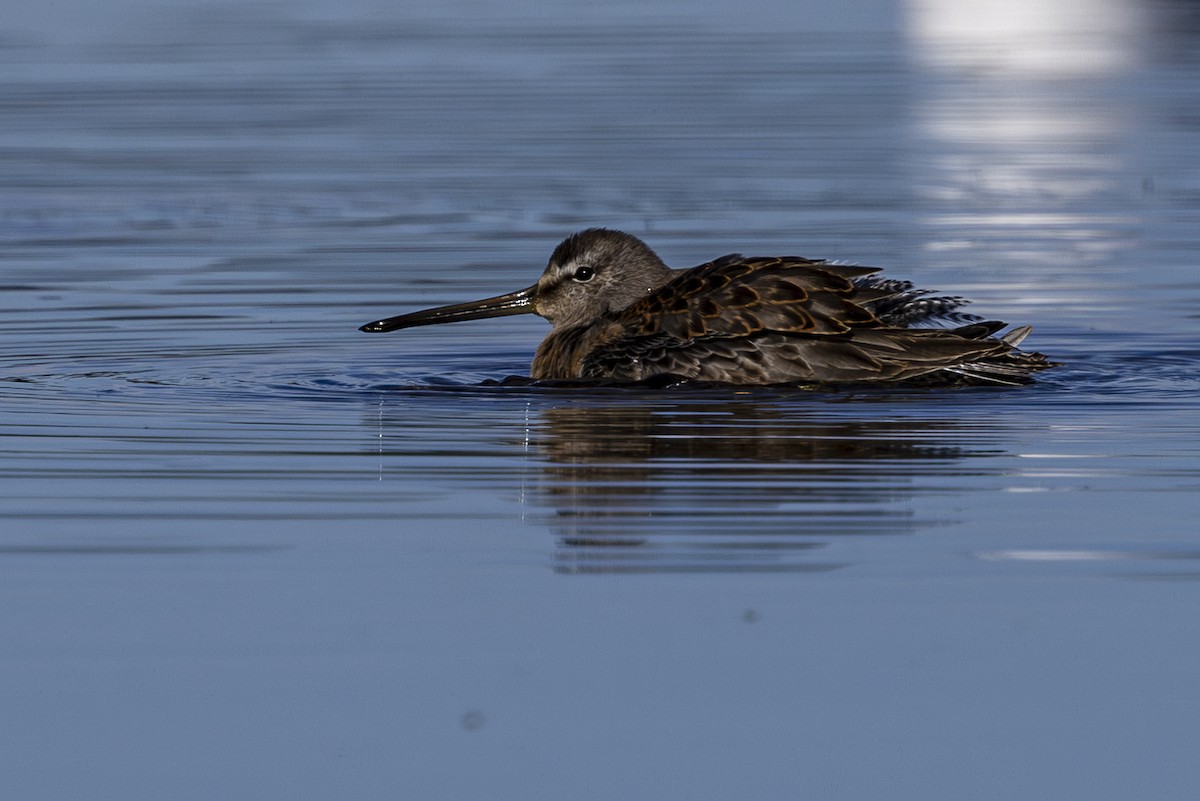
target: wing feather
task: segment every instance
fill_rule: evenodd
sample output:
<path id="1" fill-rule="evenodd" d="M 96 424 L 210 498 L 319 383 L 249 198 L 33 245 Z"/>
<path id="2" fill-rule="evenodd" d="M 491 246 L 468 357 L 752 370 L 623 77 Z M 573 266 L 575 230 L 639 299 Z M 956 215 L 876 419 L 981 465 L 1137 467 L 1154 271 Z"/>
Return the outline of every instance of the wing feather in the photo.
<path id="1" fill-rule="evenodd" d="M 733 254 L 689 270 L 642 300 L 617 313 L 616 319 L 630 336 L 648 336 L 663 332 L 685 341 L 713 337 L 743 337 L 762 332 L 821 334 L 840 334 L 855 326 L 878 324 L 874 314 L 863 304 L 856 301 L 854 279 L 878 272 L 876 268 L 839 265 L 796 257 L 744 258 Z"/>

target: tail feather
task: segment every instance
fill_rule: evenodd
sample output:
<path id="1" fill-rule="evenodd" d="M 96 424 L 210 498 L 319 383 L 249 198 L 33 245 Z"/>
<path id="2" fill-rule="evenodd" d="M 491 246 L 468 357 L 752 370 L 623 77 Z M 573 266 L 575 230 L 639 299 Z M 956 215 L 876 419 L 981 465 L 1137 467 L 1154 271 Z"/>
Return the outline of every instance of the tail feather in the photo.
<path id="1" fill-rule="evenodd" d="M 1000 321 L 985 321 L 981 319 L 979 321 L 951 329 L 950 333 L 969 339 L 986 339 L 1004 328 L 1007 324 Z"/>
<path id="2" fill-rule="evenodd" d="M 1020 367 L 1013 365 L 1005 365 L 997 363 L 978 362 L 943 368 L 944 372 L 960 377 L 960 382 L 975 385 L 1019 386 L 1031 383 L 1031 370 L 1028 366 Z"/>
<path id="3" fill-rule="evenodd" d="M 1032 326 L 1027 325 L 1012 329 L 1000 338 L 1011 347 L 1016 348 L 1027 338 L 1032 331 Z"/>
<path id="4" fill-rule="evenodd" d="M 915 383 L 938 384 L 1013 386 L 1031 383 L 1033 373 L 1056 365 L 1040 353 L 1019 351 L 1018 346 L 1032 333 L 1031 325 L 1017 327 L 1003 334 L 998 334 L 1007 324 L 960 311 L 970 300 L 957 296 L 934 295 L 930 290 L 917 289 L 908 281 L 866 275 L 855 281 L 859 299 L 885 327 L 916 329 L 928 329 L 957 323 L 945 333 L 996 347 L 978 350 L 962 359 L 913 377 Z"/>
<path id="5" fill-rule="evenodd" d="M 986 354 L 975 360 L 942 368 L 942 372 L 951 374 L 970 384 L 1014 386 L 1031 383 L 1033 374 L 1041 370 L 1056 366 L 1041 353 L 1020 351 L 1016 348 L 1032 332 L 1032 327 L 1027 325 L 1015 328 L 993 340 L 1004 347 L 1000 353 Z M 1003 327 L 1002 323 L 989 322 L 957 329 L 954 333 L 965 333 L 976 326 L 985 333 L 976 338 L 986 338 Z"/>
<path id="6" fill-rule="evenodd" d="M 982 320 L 979 316 L 958 310 L 971 301 L 963 297 L 934 295 L 931 290 L 916 289 L 910 281 L 867 276 L 855 282 L 859 297 L 870 311 L 885 325 L 901 327 L 936 325 L 940 323 L 970 323 Z"/>

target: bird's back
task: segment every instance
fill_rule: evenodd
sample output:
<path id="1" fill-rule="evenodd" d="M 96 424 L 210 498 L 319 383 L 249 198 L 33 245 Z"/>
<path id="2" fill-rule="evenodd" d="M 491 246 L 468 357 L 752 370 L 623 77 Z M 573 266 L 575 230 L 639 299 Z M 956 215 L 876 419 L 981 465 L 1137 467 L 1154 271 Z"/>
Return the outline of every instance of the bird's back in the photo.
<path id="1" fill-rule="evenodd" d="M 910 283 L 880 278 L 876 268 L 834 264 L 795 257 L 746 258 L 734 254 L 677 274 L 663 286 L 629 306 L 582 325 L 552 332 L 539 348 L 530 373 L 537 379 L 604 379 L 638 382 L 664 374 L 697 381 L 747 384 L 871 383 L 904 381 L 939 384 L 1023 384 L 1033 372 L 1051 366 L 1041 354 L 1020 352 L 1015 347 L 1028 331 L 1020 328 L 1006 337 L 993 336 L 1004 324 L 982 322 L 957 310 L 966 301 L 914 289 Z M 954 328 L 915 328 L 910 326 L 937 322 L 968 323 Z"/>

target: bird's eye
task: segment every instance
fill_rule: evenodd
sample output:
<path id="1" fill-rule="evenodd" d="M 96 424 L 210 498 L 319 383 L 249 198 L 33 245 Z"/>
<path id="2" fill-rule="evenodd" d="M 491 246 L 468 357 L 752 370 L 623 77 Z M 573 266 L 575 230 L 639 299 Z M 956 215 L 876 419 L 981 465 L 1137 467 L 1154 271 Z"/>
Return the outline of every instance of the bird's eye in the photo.
<path id="1" fill-rule="evenodd" d="M 574 281 L 583 283 L 591 280 L 595 275 L 595 271 L 592 267 L 586 266 L 581 266 L 576 269 L 572 277 Z"/>

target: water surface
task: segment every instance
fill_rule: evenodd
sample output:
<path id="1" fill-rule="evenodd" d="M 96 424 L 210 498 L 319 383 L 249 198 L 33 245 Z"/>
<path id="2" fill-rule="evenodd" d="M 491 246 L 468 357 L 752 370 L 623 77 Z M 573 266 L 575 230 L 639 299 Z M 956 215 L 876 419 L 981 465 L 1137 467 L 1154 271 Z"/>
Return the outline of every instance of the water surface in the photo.
<path id="1" fill-rule="evenodd" d="M 756 5 L 736 21 L 712 10 L 681 23 L 669 8 L 549 15 L 245 6 L 120 16 L 130 24 L 65 27 L 29 11 L 0 43 L 0 495 L 0 768 L 14 798 L 297 798 L 1194 798 L 1200 709 L 1195 683 L 1200 547 L 1197 536 L 1200 141 L 1196 27 L 1171 9 L 1111 6 L 1064 31 L 972 25 L 932 3 L 813 14 Z M 675 267 L 734 251 L 851 259 L 975 300 L 978 313 L 1036 328 L 1029 344 L 1064 364 L 1030 388 L 952 391 L 589 390 L 489 385 L 525 371 L 545 323 L 521 317 L 366 337 L 356 327 L 379 316 L 526 287 L 564 234 L 597 224 L 642 235 Z"/>

